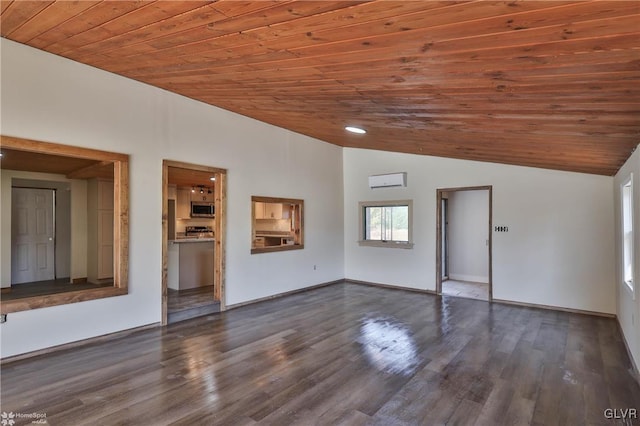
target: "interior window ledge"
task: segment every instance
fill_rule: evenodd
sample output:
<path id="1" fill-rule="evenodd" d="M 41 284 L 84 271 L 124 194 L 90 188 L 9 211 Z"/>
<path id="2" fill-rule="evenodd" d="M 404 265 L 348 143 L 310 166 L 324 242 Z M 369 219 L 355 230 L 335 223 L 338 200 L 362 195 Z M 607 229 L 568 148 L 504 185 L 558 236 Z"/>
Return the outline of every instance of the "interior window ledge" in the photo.
<path id="1" fill-rule="evenodd" d="M 52 294 L 34 297 L 28 297 L 3 301 L 0 304 L 0 309 L 2 314 L 12 313 L 21 311 L 81 302 L 111 297 L 124 295 L 128 294 L 128 288 L 107 287 L 106 288 L 90 289 Z"/>
<path id="2" fill-rule="evenodd" d="M 406 243 L 404 242 L 382 241 L 361 240 L 357 242 L 361 246 L 377 247 L 386 248 L 412 249 L 415 243 L 410 242 Z"/>

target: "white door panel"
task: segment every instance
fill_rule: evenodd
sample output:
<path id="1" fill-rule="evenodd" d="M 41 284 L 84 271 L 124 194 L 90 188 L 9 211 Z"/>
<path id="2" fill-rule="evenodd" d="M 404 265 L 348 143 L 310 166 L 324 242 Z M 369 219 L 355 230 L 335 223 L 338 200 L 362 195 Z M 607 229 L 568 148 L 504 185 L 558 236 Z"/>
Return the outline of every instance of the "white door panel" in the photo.
<path id="1" fill-rule="evenodd" d="M 54 204 L 54 191 L 45 189 L 23 188 L 12 188 L 12 284 L 46 280 L 55 279 Z"/>

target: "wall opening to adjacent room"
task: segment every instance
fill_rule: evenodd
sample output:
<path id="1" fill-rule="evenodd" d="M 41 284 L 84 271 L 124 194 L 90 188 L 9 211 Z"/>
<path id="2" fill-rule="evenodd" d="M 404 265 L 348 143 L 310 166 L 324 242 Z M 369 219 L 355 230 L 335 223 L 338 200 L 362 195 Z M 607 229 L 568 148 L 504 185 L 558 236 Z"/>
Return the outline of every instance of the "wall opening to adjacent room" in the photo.
<path id="1" fill-rule="evenodd" d="M 225 309 L 224 291 L 225 259 L 226 170 L 214 167 L 163 160 L 162 266 L 162 324 L 168 324 L 199 316 L 211 314 Z"/>
<path id="2" fill-rule="evenodd" d="M 437 189 L 437 220 L 436 273 L 437 293 L 483 300 L 492 300 L 491 273 L 491 212 L 492 186 L 443 189 Z"/>

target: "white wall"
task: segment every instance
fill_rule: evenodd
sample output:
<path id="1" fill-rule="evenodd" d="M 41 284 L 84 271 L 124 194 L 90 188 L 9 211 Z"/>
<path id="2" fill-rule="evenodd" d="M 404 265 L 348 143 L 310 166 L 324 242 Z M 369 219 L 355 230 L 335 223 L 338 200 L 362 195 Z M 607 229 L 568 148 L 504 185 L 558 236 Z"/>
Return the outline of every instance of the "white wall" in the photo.
<path id="1" fill-rule="evenodd" d="M 614 230 L 612 178 L 592 175 L 414 155 L 355 149 L 345 149 L 343 154 L 345 211 L 345 274 L 347 278 L 435 291 L 436 189 L 486 185 L 493 185 L 493 224 L 509 226 L 509 233 L 493 233 L 493 296 L 498 299 L 609 313 L 615 313 L 614 280 Z M 358 201 L 413 199 L 414 248 L 410 250 L 358 246 Z M 408 171 L 408 187 L 369 190 L 367 183 L 368 175 Z"/>
<path id="2" fill-rule="evenodd" d="M 161 309 L 161 247 L 162 159 L 168 159 L 228 169 L 228 197 L 226 303 L 233 304 L 342 278 L 344 274 L 343 235 L 342 152 L 341 148 L 272 126 L 6 40 L 1 38 L 1 106 L 2 134 L 130 154 L 130 242 L 129 295 L 9 314 L 7 323 L 2 324 L 1 357 L 9 356 L 160 321 Z M 250 254 L 251 195 L 305 199 L 305 248 L 301 250 L 255 255 Z"/>
<path id="3" fill-rule="evenodd" d="M 640 149 L 637 149 L 618 172 L 615 177 L 613 184 L 615 215 L 615 237 L 616 268 L 615 292 L 617 299 L 617 316 L 626 341 L 637 366 L 640 367 Z M 635 296 L 624 282 L 623 273 L 622 247 L 623 239 L 621 201 L 621 185 L 626 182 L 632 172 L 633 174 L 633 214 L 634 268 Z"/>
<path id="4" fill-rule="evenodd" d="M 489 283 L 489 252 L 487 244 L 488 237 L 489 209 L 489 190 L 474 190 L 472 191 L 460 191 L 450 192 L 448 198 L 449 215 L 448 219 L 449 267 L 449 278 L 455 280 Z"/>

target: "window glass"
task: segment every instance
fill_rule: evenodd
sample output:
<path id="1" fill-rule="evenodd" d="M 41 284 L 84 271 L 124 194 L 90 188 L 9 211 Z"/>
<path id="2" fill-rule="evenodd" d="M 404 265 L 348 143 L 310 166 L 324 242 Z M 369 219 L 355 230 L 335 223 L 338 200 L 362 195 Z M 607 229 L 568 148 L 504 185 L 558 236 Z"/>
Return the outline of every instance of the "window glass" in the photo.
<path id="1" fill-rule="evenodd" d="M 391 247 L 412 248 L 411 230 L 412 202 L 411 200 L 397 201 L 359 202 L 360 228 L 360 232 L 359 241 L 360 245 L 376 246 L 381 247 Z"/>
<path id="2" fill-rule="evenodd" d="M 409 209 L 407 205 L 401 206 L 365 207 L 365 217 L 366 229 L 365 240 L 395 241 L 408 242 L 408 215 Z"/>

